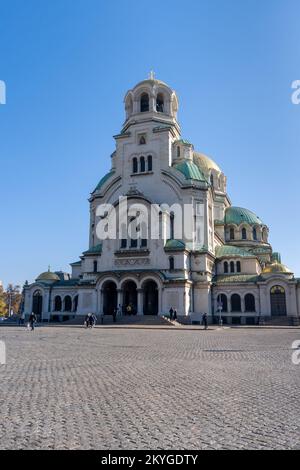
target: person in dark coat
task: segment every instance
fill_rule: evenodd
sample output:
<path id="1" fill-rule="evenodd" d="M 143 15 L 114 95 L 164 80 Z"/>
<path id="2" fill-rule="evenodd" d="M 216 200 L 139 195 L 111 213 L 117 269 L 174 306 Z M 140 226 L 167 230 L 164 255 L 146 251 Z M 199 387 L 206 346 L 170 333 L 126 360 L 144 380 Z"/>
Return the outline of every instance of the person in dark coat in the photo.
<path id="1" fill-rule="evenodd" d="M 177 318 L 177 311 L 175 308 L 173 314 L 173 318 L 176 322 Z"/>
<path id="2" fill-rule="evenodd" d="M 172 307 L 171 307 L 169 311 L 170 316 L 170 320 L 173 320 L 173 315 L 174 311 Z"/>
<path id="3" fill-rule="evenodd" d="M 202 317 L 202 322 L 204 326 L 204 329 L 207 330 L 208 328 L 208 317 L 206 312 L 205 312 Z"/>
<path id="4" fill-rule="evenodd" d="M 34 326 L 37 320 L 37 318 L 35 314 L 35 313 L 32 312 L 29 317 L 29 323 L 31 331 L 34 331 Z"/>
<path id="5" fill-rule="evenodd" d="M 113 311 L 113 322 L 116 323 L 117 312 L 117 308 L 116 307 Z"/>

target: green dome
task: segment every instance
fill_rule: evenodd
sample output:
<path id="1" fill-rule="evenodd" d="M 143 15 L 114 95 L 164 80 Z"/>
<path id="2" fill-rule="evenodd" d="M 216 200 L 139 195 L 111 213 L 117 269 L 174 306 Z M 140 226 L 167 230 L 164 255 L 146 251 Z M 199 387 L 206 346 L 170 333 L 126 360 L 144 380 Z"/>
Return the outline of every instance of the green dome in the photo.
<path id="1" fill-rule="evenodd" d="M 56 282 L 54 281 L 59 281 L 60 279 L 58 275 L 52 272 L 48 271 L 41 274 L 37 277 L 36 281 L 51 281 Z"/>
<path id="2" fill-rule="evenodd" d="M 185 179 L 190 180 L 196 180 L 206 182 L 206 180 L 202 172 L 198 167 L 197 165 L 190 161 L 183 161 L 185 162 L 181 162 L 174 165 L 174 168 L 182 173 L 185 177 Z"/>
<path id="3" fill-rule="evenodd" d="M 252 257 L 256 256 L 252 254 L 242 248 L 230 245 L 222 245 L 224 246 L 220 246 L 216 247 L 216 256 L 217 258 L 228 257 L 236 257 L 234 256 L 243 257 Z"/>
<path id="4" fill-rule="evenodd" d="M 230 207 L 226 209 L 225 216 L 225 224 L 232 224 L 239 225 L 243 223 L 245 223 L 251 225 L 264 225 L 263 223 L 258 216 L 257 216 L 252 212 L 251 211 L 244 208 L 236 207 Z"/>
<path id="5" fill-rule="evenodd" d="M 108 173 L 101 179 L 93 192 L 100 190 L 101 188 L 111 176 L 113 176 L 115 172 L 112 170 Z"/>
<path id="6" fill-rule="evenodd" d="M 173 251 L 175 250 L 180 251 L 185 249 L 185 245 L 184 241 L 175 239 L 170 239 L 168 240 L 167 240 L 164 248 L 167 250 Z"/>

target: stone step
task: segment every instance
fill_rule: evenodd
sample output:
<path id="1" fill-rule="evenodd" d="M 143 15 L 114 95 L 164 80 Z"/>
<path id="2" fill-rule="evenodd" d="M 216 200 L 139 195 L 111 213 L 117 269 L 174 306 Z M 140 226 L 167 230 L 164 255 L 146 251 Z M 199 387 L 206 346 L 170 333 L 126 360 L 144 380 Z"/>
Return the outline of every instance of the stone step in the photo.
<path id="1" fill-rule="evenodd" d="M 168 325 L 173 326 L 170 322 L 164 318 L 160 316 L 141 315 L 137 315 L 117 317 L 116 323 L 113 322 L 113 317 L 110 315 L 105 315 L 103 324 L 106 325 L 164 325 Z M 71 325 L 83 325 L 85 320 L 85 315 L 77 315 L 74 319 L 67 321 L 61 323 L 66 326 Z M 101 319 L 98 315 L 97 320 L 97 325 L 101 324 Z"/>

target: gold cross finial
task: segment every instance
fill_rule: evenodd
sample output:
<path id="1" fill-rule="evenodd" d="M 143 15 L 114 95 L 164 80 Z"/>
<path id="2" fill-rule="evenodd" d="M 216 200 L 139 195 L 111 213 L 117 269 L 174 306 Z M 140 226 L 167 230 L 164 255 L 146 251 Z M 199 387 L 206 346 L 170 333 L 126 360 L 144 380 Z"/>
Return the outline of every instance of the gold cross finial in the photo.
<path id="1" fill-rule="evenodd" d="M 155 78 L 155 74 L 153 70 L 151 70 L 149 76 L 150 80 L 154 80 Z"/>

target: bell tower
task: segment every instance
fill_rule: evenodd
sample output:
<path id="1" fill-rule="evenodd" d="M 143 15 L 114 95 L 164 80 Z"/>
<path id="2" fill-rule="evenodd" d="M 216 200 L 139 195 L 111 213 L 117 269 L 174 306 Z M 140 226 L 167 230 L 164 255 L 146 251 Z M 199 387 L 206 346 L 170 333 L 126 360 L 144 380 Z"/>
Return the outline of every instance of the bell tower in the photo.
<path id="1" fill-rule="evenodd" d="M 167 124 L 170 124 L 176 127 L 178 132 L 180 132 L 179 126 L 177 121 L 178 101 L 176 93 L 165 83 L 155 78 L 154 72 L 150 72 L 149 78 L 140 82 L 132 89 L 128 91 L 124 99 L 126 118 L 122 132 L 126 131 L 133 125 L 141 122 L 154 121 Z"/>

